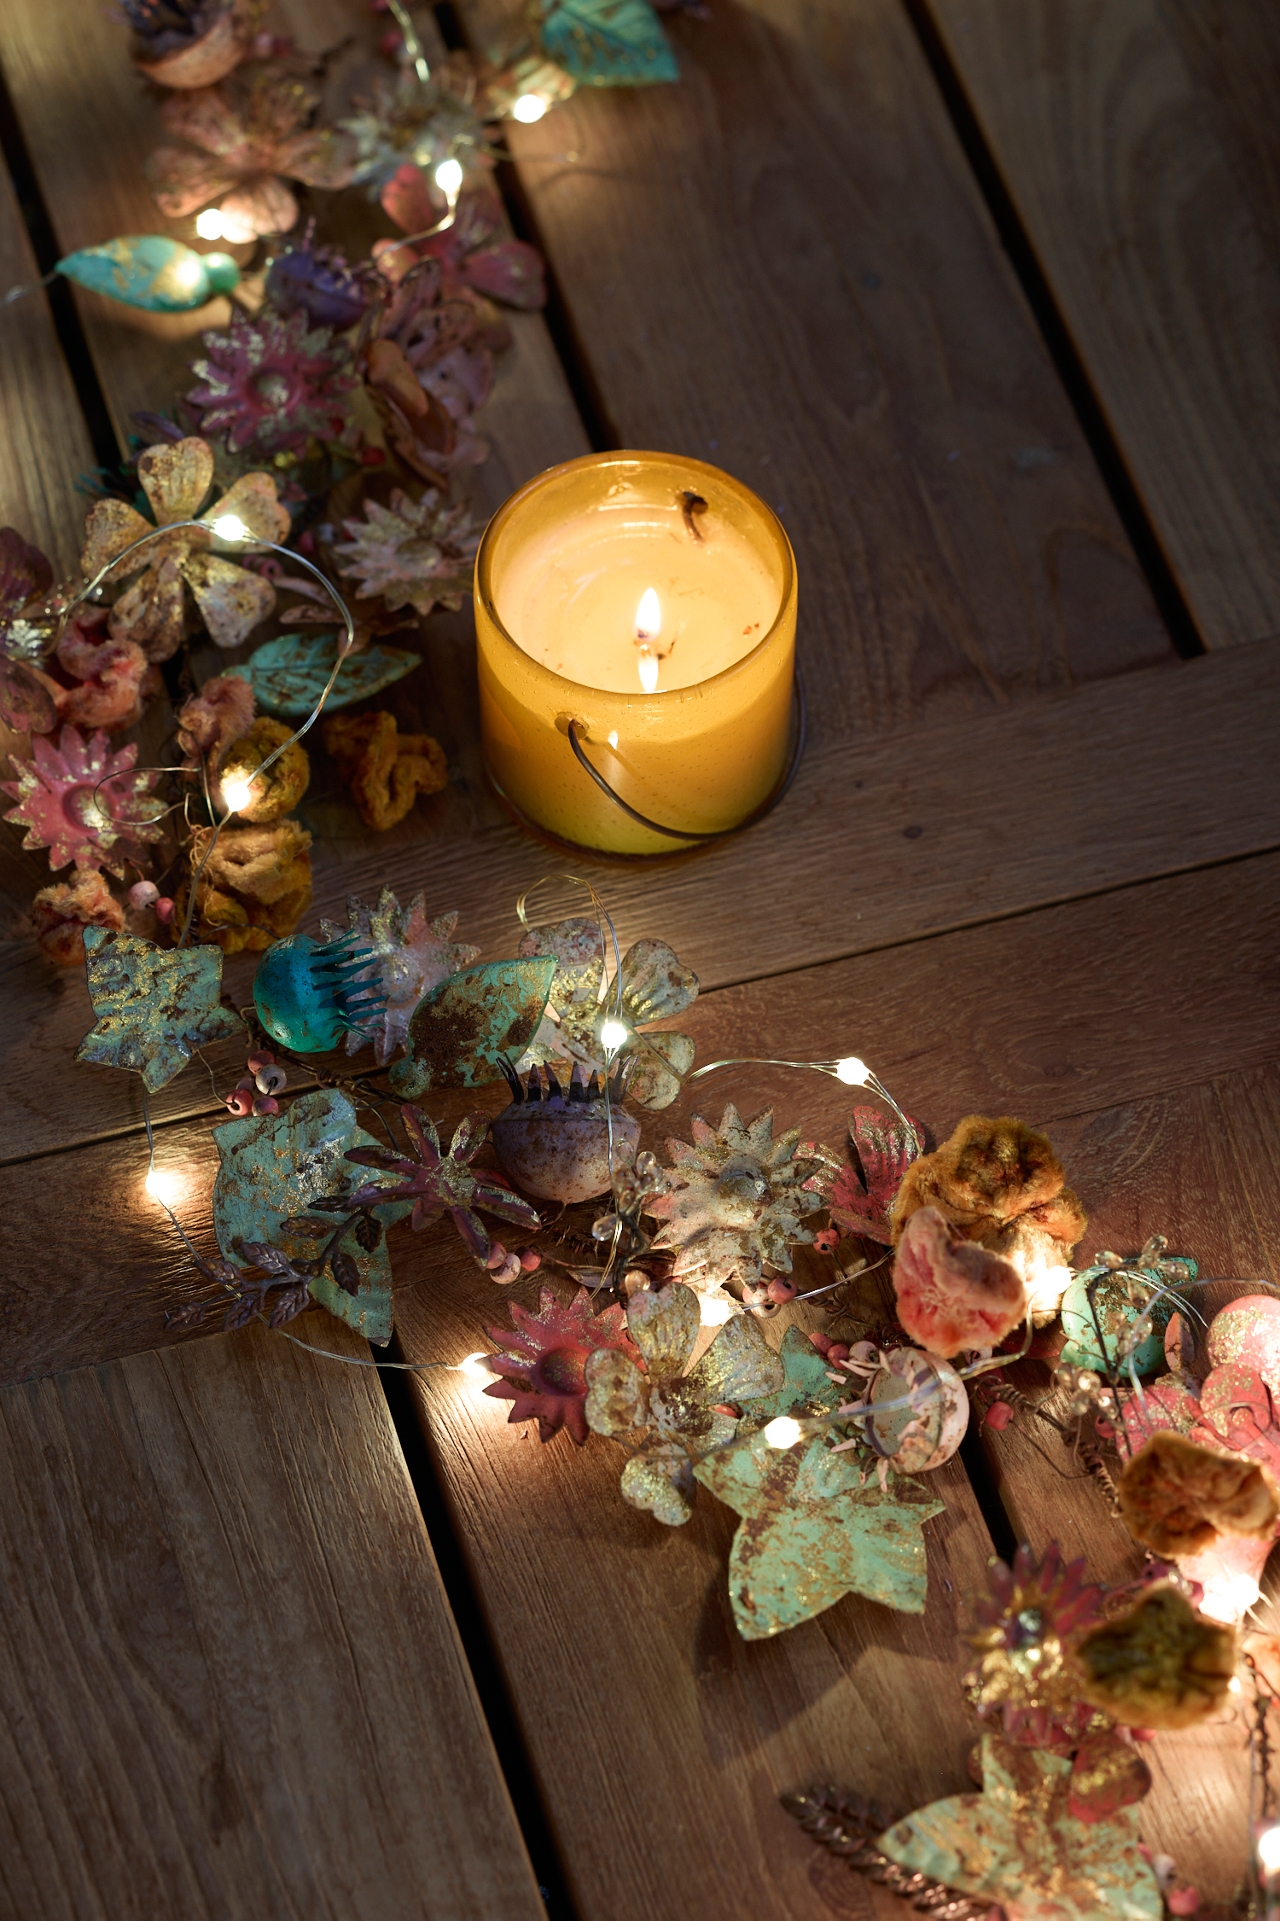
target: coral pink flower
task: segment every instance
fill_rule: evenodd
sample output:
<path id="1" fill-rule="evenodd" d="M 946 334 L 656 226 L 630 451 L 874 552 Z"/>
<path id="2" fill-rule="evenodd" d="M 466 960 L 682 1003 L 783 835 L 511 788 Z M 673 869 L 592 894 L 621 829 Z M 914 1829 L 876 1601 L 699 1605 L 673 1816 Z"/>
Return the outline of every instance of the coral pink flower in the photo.
<path id="1" fill-rule="evenodd" d="M 143 857 L 139 843 L 160 840 L 159 804 L 149 797 L 156 775 L 151 772 L 133 772 L 138 750 L 132 743 L 112 755 L 107 734 L 99 730 L 86 740 L 72 724 L 63 726 L 56 748 L 49 739 L 34 738 L 30 762 L 14 756 L 12 763 L 19 779 L 0 783 L 0 788 L 20 802 L 3 818 L 28 828 L 24 849 L 48 848 L 51 869 L 60 869 L 73 861 L 78 869 L 103 868 L 122 876 L 126 860 L 137 862 Z"/>
<path id="2" fill-rule="evenodd" d="M 510 1312 L 516 1333 L 494 1327 L 487 1331 L 500 1350 L 490 1361 L 491 1369 L 505 1378 L 484 1389 L 485 1395 L 512 1401 L 509 1424 L 537 1419 L 544 1444 L 563 1426 L 580 1447 L 587 1441 L 585 1362 L 598 1349 L 616 1349 L 635 1362 L 640 1356 L 625 1327 L 623 1308 L 613 1305 L 594 1317 L 587 1291 L 583 1289 L 568 1307 L 562 1304 L 550 1288 L 542 1288 L 537 1315 L 512 1302 Z"/>
<path id="3" fill-rule="evenodd" d="M 893 1275 L 899 1321 L 915 1341 L 940 1358 L 949 1358 L 962 1350 L 996 1346 L 1018 1323 L 1026 1312 L 1026 1289 L 1015 1267 L 1004 1258 L 955 1234 L 939 1210 L 924 1206 L 910 1217 L 899 1244 Z"/>

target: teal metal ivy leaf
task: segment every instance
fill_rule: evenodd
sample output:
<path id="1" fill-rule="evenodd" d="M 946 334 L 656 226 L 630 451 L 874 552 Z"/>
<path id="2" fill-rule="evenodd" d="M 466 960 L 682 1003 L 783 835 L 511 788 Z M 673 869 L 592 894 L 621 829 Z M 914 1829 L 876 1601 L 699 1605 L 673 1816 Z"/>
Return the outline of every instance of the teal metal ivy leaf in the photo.
<path id="1" fill-rule="evenodd" d="M 163 950 L 140 938 L 99 928 L 84 929 L 87 983 L 96 1023 L 77 1051 L 76 1060 L 139 1072 L 149 1094 L 160 1090 L 185 1067 L 196 1047 L 237 1034 L 243 1026 L 238 1015 L 220 1005 L 223 953 L 213 946 Z"/>
<path id="2" fill-rule="evenodd" d="M 532 1038 L 542 1018 L 556 969 L 554 957 L 492 962 L 456 972 L 431 990 L 418 1004 L 408 1025 L 407 1058 L 391 1068 L 391 1081 L 401 1095 L 413 1100 L 432 1087 L 489 1085 L 502 1077 L 501 1055 L 517 1059 Z"/>
<path id="3" fill-rule="evenodd" d="M 930 1804 L 891 1827 L 875 1845 L 900 1866 L 943 1882 L 948 1888 L 998 1903 L 1010 1921 L 1095 1921 L 1104 1914 L 1122 1921 L 1157 1921 L 1165 1910 L 1156 1874 L 1139 1852 L 1138 1809 L 1131 1804 L 1106 1820 L 1086 1824 L 1069 1813 L 1072 1761 L 1046 1751 L 1010 1744 L 988 1733 L 981 1744 L 983 1792 L 957 1795 Z"/>
<path id="4" fill-rule="evenodd" d="M 897 1477 L 887 1490 L 874 1478 L 865 1486 L 857 1452 L 834 1452 L 823 1435 L 783 1450 L 768 1445 L 761 1425 L 779 1414 L 831 1412 L 842 1396 L 835 1384 L 817 1379 L 825 1368 L 797 1330 L 789 1330 L 781 1352 L 787 1380 L 778 1392 L 743 1404 L 743 1430 L 733 1446 L 703 1460 L 693 1469 L 698 1480 L 742 1517 L 730 1557 L 729 1588 L 736 1625 L 746 1640 L 766 1638 L 809 1619 L 852 1591 L 904 1612 L 924 1612 L 927 1574 L 922 1525 L 944 1507 L 912 1481 Z"/>
<path id="5" fill-rule="evenodd" d="M 678 81 L 679 68 L 650 0 L 553 0 L 538 22 L 544 51 L 581 85 L 630 86 Z"/>
<path id="6" fill-rule="evenodd" d="M 335 1216 L 311 1204 L 350 1183 L 351 1169 L 344 1157 L 349 1149 L 380 1145 L 358 1124 L 352 1103 L 337 1090 L 318 1090 L 300 1097 L 279 1115 L 238 1119 L 212 1130 L 221 1162 L 213 1193 L 213 1221 L 223 1258 L 244 1262 L 239 1243 L 260 1243 L 280 1249 L 291 1258 L 306 1259 L 315 1253 L 316 1236 L 283 1229 L 285 1220 L 313 1217 L 319 1230 L 333 1232 Z M 362 1247 L 353 1232 L 343 1244 L 359 1271 L 359 1291 L 348 1295 L 328 1275 L 309 1280 L 310 1290 L 316 1301 L 372 1342 L 386 1343 L 392 1330 L 391 1270 L 384 1237 L 372 1251 Z M 402 1217 L 409 1208 L 404 1202 L 373 1210 L 386 1225 Z"/>
<path id="7" fill-rule="evenodd" d="M 852 1395 L 848 1381 L 834 1381 L 830 1364 L 799 1329 L 793 1326 L 786 1329 L 779 1352 L 784 1371 L 784 1382 L 778 1390 L 768 1396 L 741 1401 L 742 1417 L 738 1434 L 753 1433 L 778 1416 L 828 1415 Z"/>
<path id="8" fill-rule="evenodd" d="M 249 681 L 259 707 L 271 713 L 297 719 L 314 711 L 335 663 L 338 643 L 336 634 L 308 635 L 286 634 L 259 647 L 245 664 L 231 667 L 228 672 Z M 408 650 L 372 645 L 344 662 L 325 706 L 329 713 L 377 694 L 419 666 L 421 656 Z"/>

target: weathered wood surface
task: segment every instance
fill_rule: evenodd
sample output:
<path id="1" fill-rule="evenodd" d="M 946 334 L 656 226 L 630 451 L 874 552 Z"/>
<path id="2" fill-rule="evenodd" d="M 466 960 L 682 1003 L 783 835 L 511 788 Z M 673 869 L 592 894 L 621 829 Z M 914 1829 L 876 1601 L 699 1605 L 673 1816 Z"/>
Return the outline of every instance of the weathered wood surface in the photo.
<path id="1" fill-rule="evenodd" d="M 812 681 L 815 737 L 844 743 L 919 722 L 985 713 L 1022 696 L 1169 658 L 1123 533 L 1000 249 L 899 0 L 766 0 L 674 26 L 682 83 L 612 98 L 588 87 L 535 127 L 512 126 L 507 134 L 585 366 L 618 445 L 671 447 L 729 468 L 780 510 L 796 548 L 801 582 L 801 655 Z M 495 37 L 514 0 L 476 0 L 459 8 L 481 43 Z"/>
<path id="2" fill-rule="evenodd" d="M 459 932 L 492 959 L 512 952 L 520 933 L 514 901 L 541 876 L 573 872 L 591 877 L 613 914 L 623 943 L 644 934 L 666 938 L 709 988 L 780 973 L 1273 847 L 1280 842 L 1280 796 L 1271 744 L 1280 728 L 1280 643 L 1265 643 L 1154 673 L 1120 677 L 968 724 L 810 756 L 778 813 L 742 838 L 705 853 L 637 868 L 561 856 L 512 829 L 424 845 L 412 821 L 385 839 L 384 852 L 338 865 L 317 848 L 314 916 L 341 913 L 348 890 L 372 900 L 387 883 L 405 900 L 423 887 L 431 913 L 462 909 Z M 0 1162 L 141 1126 L 137 1080 L 114 1070 L 66 1067 L 92 1016 L 82 976 L 56 975 L 25 936 L 0 946 L 0 989 L 6 1010 L 9 1103 L 0 1119 Z M 158 1118 L 211 1109 L 209 1081 L 198 1064 L 152 1102 Z M 224 1092 L 240 1073 L 235 1043 L 207 1050 Z M 226 985 L 239 1006 L 249 1002 L 252 960 L 228 962 Z M 586 896 L 566 888 L 534 899 L 580 913 Z M 1223 906 L 1230 919 L 1248 911 L 1242 902 Z M 1087 1060 L 1097 1049 L 1083 1036 L 1079 1050 Z M 1071 837 L 1063 839 L 1064 808 L 1071 810 Z"/>
<path id="3" fill-rule="evenodd" d="M 1280 204 L 1272 107 L 1280 44 L 1274 8 L 1244 0 L 1078 0 L 1066 7 L 1044 0 L 1011 7 L 994 0 L 925 0 L 966 92 L 1206 645 L 1219 646 L 1275 632 L 1280 623 L 1280 470 L 1274 424 L 1280 414 Z"/>
<path id="4" fill-rule="evenodd" d="M 0 467 L 0 525 L 12 525 L 49 555 L 58 568 L 69 569 L 77 559 L 83 500 L 75 491 L 76 476 L 93 465 L 93 454 L 75 391 L 55 335 L 45 292 L 37 289 L 0 309 L 0 347 L 5 375 L 0 387 L 0 443 L 5 451 Z M 9 174 L 0 166 L 0 292 L 37 282 L 39 274 Z"/>
<path id="5" fill-rule="evenodd" d="M 681 446 L 732 468 L 786 511 L 806 579 L 804 627 L 816 744 L 784 809 L 739 844 L 638 870 L 566 861 L 503 827 L 479 777 L 467 620 L 432 621 L 404 712 L 439 730 L 457 772 L 452 791 L 376 842 L 332 798 L 322 755 L 310 802 L 321 912 L 385 882 L 464 912 L 463 936 L 509 952 L 515 895 L 542 872 L 587 871 L 615 906 L 621 936 L 665 935 L 711 988 L 686 1021 L 704 1058 L 743 1052 L 826 1055 L 855 1047 L 937 1132 L 977 1106 L 1049 1122 L 1113 1240 L 1171 1188 L 1198 1233 L 1254 1127 L 1271 1141 L 1279 887 L 1278 843 L 1273 756 L 1280 642 L 1141 674 L 1172 658 L 1098 477 L 1012 281 L 904 16 L 886 0 L 850 16 L 832 0 L 768 0 L 674 28 L 686 74 L 680 89 L 577 101 L 512 142 L 586 370 L 616 439 Z M 66 1066 L 88 1005 L 16 940 L 0 956 L 8 1101 L 0 1155 L 13 1270 L 0 1281 L 3 1379 L 110 1361 L 0 1398 L 14 1500 L 0 1516 L 8 1598 L 1 1687 L 25 1659 L 28 1723 L 16 1720 L 0 1792 L 14 1788 L 5 1865 L 23 1915 L 140 1913 L 161 1873 L 196 1914 L 530 1912 L 531 1883 L 479 1724 L 374 1379 L 258 1336 L 167 1341 L 163 1310 L 202 1289 L 152 1201 L 131 1077 Z M 948 1512 L 930 1525 L 932 1602 L 923 1622 L 846 1601 L 809 1628 L 753 1648 L 735 1637 L 723 1592 L 732 1517 L 703 1494 L 691 1527 L 669 1534 L 619 1502 L 613 1447 L 541 1449 L 456 1373 L 418 1383 L 427 1431 L 583 1918 L 899 1913 L 798 1836 L 775 1797 L 815 1777 L 842 1778 L 901 1806 L 960 1787 L 971 1725 L 955 1685 L 957 1608 L 990 1546 L 959 1468 L 944 1473 Z M 62 246 L 160 227 L 136 171 L 156 128 L 115 24 L 79 0 L 54 36 L 34 0 L 14 0 L 2 59 Z M 541 321 L 523 320 L 484 422 L 495 443 L 479 505 L 586 441 Z M 1228 1886 L 1238 1761 L 1213 1731 L 1165 1748 L 1147 1830 L 1212 1892 Z M 398 1316 L 415 1355 L 457 1361 L 506 1302 L 443 1232 L 398 1239 Z M 76 296 L 115 421 L 170 399 L 206 315 L 157 325 Z M 1125 1549 L 1094 1488 L 1058 1482 L 1012 1429 L 992 1452 L 1010 1508 L 1078 1526 L 1109 1573 Z M 654 1142 L 729 1099 L 809 1118 L 834 1145 L 851 1098 L 831 1081 L 728 1072 L 648 1126 Z M 183 1172 L 182 1219 L 207 1247 L 213 1096 L 198 1064 L 159 1101 L 158 1162 Z M 184 1644 L 136 1655 L 149 1609 L 124 1546 L 156 1537 L 194 1624 Z M 1280 631 L 1248 566 L 1221 589 L 1240 639 Z M 331 44 L 348 20 L 342 0 L 290 10 L 308 45 Z M 201 1771 L 219 1758 L 245 1816 L 215 1844 L 228 1790 L 200 1802 Z M 1260 1246 L 1275 1193 L 1253 1181 L 1238 1259 Z M 28 1655 L 49 1615 L 66 1650 L 60 1693 L 50 1654 Z M 73 1792 L 90 1808 L 97 1856 L 64 1826 Z M 92 1728 L 93 1802 L 68 1727 Z M 76 1195 L 74 1236 L 49 1209 L 49 1195 Z M 62 437 L 54 488 L 84 462 Z M 297 1328 L 310 1341 L 342 1340 L 311 1314 Z M 171 1707 L 196 1699 L 198 1734 Z"/>
<path id="6" fill-rule="evenodd" d="M 0 1812 L 0 1908 L 23 1921 L 312 1921 L 436 1921 L 502 1914 L 527 1920 L 544 1913 L 381 1391 L 369 1373 L 307 1354 L 254 1330 L 162 1356 L 145 1356 L 0 1395 L 0 1452 L 6 1496 L 0 1508 Z M 345 1356 L 368 1351 L 331 1324 L 311 1337 Z"/>

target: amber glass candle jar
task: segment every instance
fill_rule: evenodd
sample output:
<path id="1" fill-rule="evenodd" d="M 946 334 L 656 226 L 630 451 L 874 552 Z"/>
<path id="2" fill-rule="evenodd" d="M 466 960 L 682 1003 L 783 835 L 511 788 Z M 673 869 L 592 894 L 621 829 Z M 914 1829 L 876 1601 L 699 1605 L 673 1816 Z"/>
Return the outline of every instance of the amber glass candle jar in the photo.
<path id="1" fill-rule="evenodd" d="M 499 792 L 530 822 L 579 847 L 622 854 L 669 853 L 690 843 L 642 828 L 606 795 L 577 761 L 567 733 L 570 719 L 591 762 L 631 808 L 692 837 L 735 827 L 764 803 L 784 774 L 790 739 L 797 592 L 794 556 L 778 517 L 743 484 L 705 463 L 662 453 L 621 452 L 588 456 L 545 471 L 512 496 L 491 519 L 476 557 L 475 604 L 483 745 L 488 772 Z"/>

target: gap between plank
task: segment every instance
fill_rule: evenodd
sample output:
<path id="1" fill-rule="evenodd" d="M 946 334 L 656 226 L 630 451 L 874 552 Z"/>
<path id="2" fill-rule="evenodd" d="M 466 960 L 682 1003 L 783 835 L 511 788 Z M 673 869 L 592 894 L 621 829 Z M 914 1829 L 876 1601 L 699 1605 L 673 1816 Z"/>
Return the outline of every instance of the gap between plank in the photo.
<path id="1" fill-rule="evenodd" d="M 499 161 L 494 174 L 514 235 L 537 249 L 544 263 L 547 295 L 542 317 L 589 444 L 595 453 L 618 450 L 624 443 L 611 420 L 561 291 L 551 255 L 542 238 L 533 210 L 516 167 L 509 161 Z M 450 51 L 471 51 L 471 45 L 452 0 L 436 0 L 433 11 L 442 41 Z"/>
<path id="2" fill-rule="evenodd" d="M 550 1921 L 579 1921 L 535 1776 L 475 1586 L 449 1512 L 424 1435 L 425 1408 L 418 1409 L 406 1374 L 379 1369 L 378 1374 L 390 1413 L 491 1738 Z M 391 1348 L 395 1360 L 406 1359 L 396 1338 Z"/>
<path id="3" fill-rule="evenodd" d="M 58 275 L 45 290 L 59 345 L 83 415 L 94 454 L 102 467 L 114 472 L 120 461 L 120 451 L 108 408 L 69 283 Z M 11 177 L 16 198 L 40 276 L 50 274 L 62 254 L 3 72 L 0 66 L 0 153 Z"/>
<path id="4" fill-rule="evenodd" d="M 1207 651 L 1157 533 L 1130 475 L 1121 448 L 1111 428 L 1054 297 L 956 69 L 929 11 L 929 0 L 901 0 L 988 211 L 1131 546 L 1174 647 L 1185 660 L 1200 656 Z"/>

